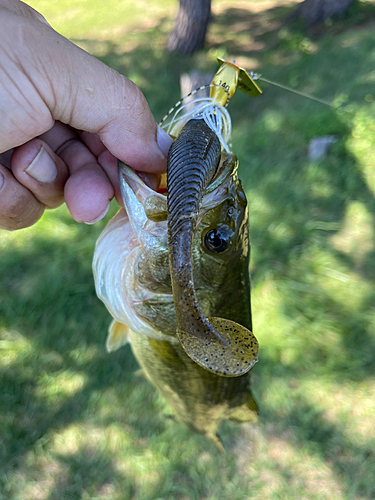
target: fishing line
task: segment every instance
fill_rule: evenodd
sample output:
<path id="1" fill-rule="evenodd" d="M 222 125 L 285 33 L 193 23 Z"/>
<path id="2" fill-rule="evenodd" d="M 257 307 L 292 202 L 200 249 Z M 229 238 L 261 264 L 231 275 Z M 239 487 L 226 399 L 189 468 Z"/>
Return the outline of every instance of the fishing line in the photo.
<path id="1" fill-rule="evenodd" d="M 272 81 L 262 77 L 259 77 L 258 79 L 265 82 L 269 84 L 290 92 L 301 96 L 317 102 L 324 105 L 328 106 L 334 109 L 338 109 L 339 108 L 326 101 L 312 96 L 300 91 L 297 91 L 293 89 L 278 83 Z"/>
<path id="2" fill-rule="evenodd" d="M 287 91 L 301 96 L 319 103 L 330 107 L 334 109 L 339 109 L 339 107 L 335 106 L 327 101 L 320 99 L 300 91 L 298 91 L 289 87 L 265 78 L 260 74 L 250 71 L 252 72 L 248 72 L 253 80 L 260 80 L 269 84 L 280 88 Z"/>
<path id="3" fill-rule="evenodd" d="M 199 90 L 203 90 L 208 88 L 220 86 L 216 84 L 210 84 L 198 88 L 185 96 L 173 106 L 170 110 L 164 117 L 159 124 L 167 133 L 173 137 L 177 137 L 178 133 L 189 119 L 203 119 L 208 126 L 215 132 L 222 146 L 222 149 L 229 153 L 231 149 L 231 119 L 226 107 L 229 101 L 229 98 L 225 106 L 220 105 L 214 98 L 209 97 L 196 98 L 186 103 L 182 102 L 192 95 L 196 94 Z M 187 106 L 193 106 L 192 109 L 186 110 Z M 174 113 L 172 118 L 168 119 Z"/>
<path id="4" fill-rule="evenodd" d="M 159 126 L 162 126 L 165 121 L 183 102 L 185 100 L 189 97 L 195 94 L 201 90 L 204 90 L 208 88 L 215 87 L 221 87 L 221 85 L 213 83 L 211 83 L 202 86 L 193 90 L 179 100 L 166 114 L 159 123 Z M 227 107 L 230 101 L 230 97 L 229 92 L 227 89 L 223 89 L 228 95 L 228 99 L 225 105 Z M 189 102 L 185 104 L 191 104 L 194 100 Z"/>

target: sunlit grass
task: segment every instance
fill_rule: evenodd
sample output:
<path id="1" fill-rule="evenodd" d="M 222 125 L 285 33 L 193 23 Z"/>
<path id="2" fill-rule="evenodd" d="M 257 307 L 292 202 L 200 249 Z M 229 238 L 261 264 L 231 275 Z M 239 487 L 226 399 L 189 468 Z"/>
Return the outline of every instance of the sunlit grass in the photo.
<path id="1" fill-rule="evenodd" d="M 34 5 L 56 29 L 140 85 L 157 120 L 179 99 L 179 74 L 195 68 L 214 72 L 216 56 L 231 58 L 269 78 L 342 106 L 339 112 L 262 83 L 264 94 L 256 100 L 237 93 L 228 107 L 233 119 L 233 148 L 240 161 L 240 173 L 248 196 L 252 239 L 252 296 L 254 331 L 260 342 L 260 359 L 253 371 L 253 386 L 260 408 L 259 424 L 238 426 L 224 422 L 220 431 L 227 453 L 220 457 L 213 445 L 172 420 L 169 406 L 142 377 L 134 375 L 137 365 L 128 346 L 109 356 L 104 347 L 110 317 L 95 295 L 91 269 L 93 246 L 106 221 L 91 227 L 73 222 L 65 208 L 47 212 L 35 227 L 17 232 L 0 234 L 0 349 L 1 377 L 0 406 L 0 500 L 108 499 L 123 500 L 371 499 L 375 496 L 374 358 L 375 346 L 375 281 L 374 220 L 375 212 L 374 45 L 373 12 L 369 1 L 359 5 L 350 17 L 325 27 L 325 35 L 313 37 L 285 21 L 292 8 L 277 2 L 213 2 L 213 18 L 206 50 L 191 57 L 169 55 L 164 52 L 166 37 L 172 26 L 178 3 L 171 0 L 148 2 L 106 2 L 32 0 Z M 307 159 L 309 141 L 318 135 L 334 134 L 338 140 L 324 160 L 314 163 Z"/>
<path id="2" fill-rule="evenodd" d="M 175 3 L 171 0 L 160 0 L 156 2 L 149 2 L 145 0 L 129 0 L 123 1 L 109 0 L 104 3 L 96 0 L 82 0 L 78 2 L 71 0 L 66 0 L 62 2 L 58 0 L 29 0 L 29 4 L 44 15 L 50 24 L 65 37 L 83 37 L 93 39 L 112 39 L 113 35 L 117 36 L 123 32 L 138 30 L 155 24 L 159 18 L 170 12 L 178 12 Z"/>

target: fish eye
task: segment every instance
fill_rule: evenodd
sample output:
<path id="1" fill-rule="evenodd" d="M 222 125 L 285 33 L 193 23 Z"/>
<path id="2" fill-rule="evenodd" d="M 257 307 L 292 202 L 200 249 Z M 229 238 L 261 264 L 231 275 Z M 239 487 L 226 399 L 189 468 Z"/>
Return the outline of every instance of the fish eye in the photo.
<path id="1" fill-rule="evenodd" d="M 222 226 L 217 228 L 209 230 L 206 234 L 204 238 L 205 245 L 208 250 L 215 253 L 219 253 L 224 252 L 227 248 L 230 242 L 231 236 L 231 229 L 227 226 Z"/>

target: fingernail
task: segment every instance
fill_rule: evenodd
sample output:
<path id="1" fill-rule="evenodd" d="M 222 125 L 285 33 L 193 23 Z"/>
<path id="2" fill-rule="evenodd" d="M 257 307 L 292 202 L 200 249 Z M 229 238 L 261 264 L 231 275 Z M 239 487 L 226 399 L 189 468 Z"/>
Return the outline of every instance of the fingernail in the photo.
<path id="1" fill-rule="evenodd" d="M 84 223 L 88 225 L 92 225 L 101 220 L 107 213 L 110 207 L 110 202 L 108 202 L 108 204 L 106 207 L 97 218 L 91 221 L 84 221 Z"/>
<path id="2" fill-rule="evenodd" d="M 57 175 L 57 171 L 55 161 L 51 157 L 42 145 L 39 151 L 32 162 L 25 171 L 26 173 L 39 182 L 44 183 L 51 183 L 56 179 Z"/>
<path id="3" fill-rule="evenodd" d="M 173 141 L 169 135 L 159 126 L 157 126 L 157 143 L 160 149 L 164 156 L 165 157 L 167 157 L 170 147 L 173 142 Z"/>
<path id="4" fill-rule="evenodd" d="M 0 171 L 0 191 L 3 186 L 5 180 L 4 176 Z"/>

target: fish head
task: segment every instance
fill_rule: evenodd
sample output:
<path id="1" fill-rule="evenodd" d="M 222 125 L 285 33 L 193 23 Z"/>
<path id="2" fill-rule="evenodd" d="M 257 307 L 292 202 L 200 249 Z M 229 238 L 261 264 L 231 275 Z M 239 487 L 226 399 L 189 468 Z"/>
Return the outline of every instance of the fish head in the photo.
<path id="1" fill-rule="evenodd" d="M 203 312 L 206 316 L 218 316 L 234 320 L 247 327 L 251 326 L 248 273 L 249 257 L 249 244 L 247 200 L 237 175 L 238 160 L 233 154 L 223 153 L 221 159 L 217 174 L 205 191 L 199 210 L 193 242 L 192 255 L 192 265 L 197 296 Z M 171 285 L 167 225 L 167 197 L 151 189 L 143 181 L 132 169 L 119 162 L 119 174 L 122 197 L 127 215 L 137 242 L 137 255 L 134 261 L 132 285 L 135 298 L 133 305 L 136 314 L 158 331 L 169 336 L 175 336 L 177 326 Z"/>

